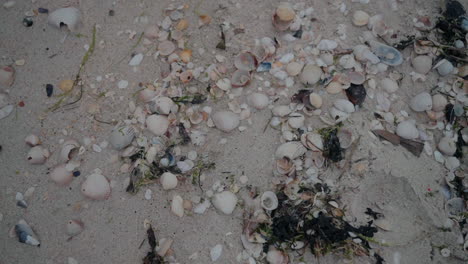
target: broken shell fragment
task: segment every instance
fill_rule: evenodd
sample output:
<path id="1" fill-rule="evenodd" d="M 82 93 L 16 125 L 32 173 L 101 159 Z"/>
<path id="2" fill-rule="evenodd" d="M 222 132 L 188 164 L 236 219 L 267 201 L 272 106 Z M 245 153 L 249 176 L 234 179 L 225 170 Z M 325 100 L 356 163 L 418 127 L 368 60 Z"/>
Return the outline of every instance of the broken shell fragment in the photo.
<path id="1" fill-rule="evenodd" d="M 119 126 L 121 127 L 117 127 L 112 130 L 110 136 L 109 141 L 113 147 L 117 150 L 121 150 L 130 145 L 133 140 L 135 136 L 135 131 L 133 127 L 131 126 Z"/>
<path id="2" fill-rule="evenodd" d="M 77 141 L 73 139 L 68 139 L 70 140 L 65 141 L 62 147 L 60 154 L 60 159 L 62 162 L 66 162 L 73 158 L 73 157 L 79 149 L 80 145 Z"/>
<path id="3" fill-rule="evenodd" d="M 159 115 L 155 114 L 147 117 L 146 121 L 146 125 L 149 131 L 158 136 L 162 136 L 166 133 L 170 123 L 166 116 Z"/>
<path id="4" fill-rule="evenodd" d="M 432 61 L 431 57 L 423 55 L 415 57 L 412 61 L 412 64 L 414 68 L 415 71 L 420 74 L 426 74 L 431 70 L 432 66 Z"/>
<path id="5" fill-rule="evenodd" d="M 276 160 L 276 168 L 279 174 L 284 175 L 289 175 L 293 173 L 295 171 L 295 167 L 294 162 L 290 160 L 291 159 L 284 157 L 286 158 L 283 158 Z"/>
<path id="6" fill-rule="evenodd" d="M 41 142 L 38 136 L 33 134 L 29 134 L 31 135 L 28 135 L 25 139 L 26 144 L 32 147 L 37 146 L 35 145 L 40 145 L 41 143 Z"/>
<path id="7" fill-rule="evenodd" d="M 251 77 L 249 72 L 244 70 L 238 70 L 234 72 L 231 78 L 231 83 L 233 87 L 242 87 L 247 85 L 248 84 L 249 84 Z"/>
<path id="8" fill-rule="evenodd" d="M 159 242 L 157 247 L 156 248 L 156 252 L 159 256 L 163 257 L 167 254 L 171 247 L 173 242 L 173 239 L 167 238 L 162 238 Z"/>
<path id="9" fill-rule="evenodd" d="M 229 191 L 223 191 L 223 192 L 215 194 L 213 197 L 212 202 L 215 208 L 225 214 L 228 215 L 232 214 L 235 208 L 237 203 L 237 199 L 236 195 Z"/>
<path id="10" fill-rule="evenodd" d="M 111 188 L 109 182 L 106 178 L 106 177 L 100 174 L 94 173 L 90 175 L 89 175 L 83 183 L 82 183 L 81 187 L 81 191 L 83 195 L 91 199 L 96 200 L 104 200 L 108 199 L 111 193 Z"/>
<path id="11" fill-rule="evenodd" d="M 254 93 L 250 95 L 249 96 L 247 100 L 249 104 L 255 108 L 260 110 L 265 108 L 268 106 L 269 100 L 267 96 L 265 94 L 261 93 Z"/>
<path id="12" fill-rule="evenodd" d="M 301 142 L 304 146 L 313 151 L 322 151 L 323 149 L 323 140 L 320 134 L 312 132 L 308 132 L 301 135 Z"/>
<path id="13" fill-rule="evenodd" d="M 225 132 L 229 132 L 233 130 L 239 126 L 240 122 L 239 116 L 236 114 L 232 112 L 228 111 L 221 111 L 214 114 L 213 114 L 211 118 L 212 118 L 214 125 L 220 130 Z"/>
<path id="14" fill-rule="evenodd" d="M 267 254 L 266 259 L 269 264 L 288 264 L 289 262 L 289 257 L 285 252 L 281 251 L 278 250 L 271 246 Z"/>
<path id="15" fill-rule="evenodd" d="M 84 224 L 83 222 L 79 220 L 72 219 L 68 221 L 66 227 L 67 234 L 71 237 L 73 237 L 81 233 L 84 229 Z"/>
<path id="16" fill-rule="evenodd" d="M 403 57 L 401 53 L 397 50 L 394 48 L 376 41 L 371 40 L 369 43 L 371 49 L 376 56 L 384 63 L 391 66 L 395 66 L 400 65 L 403 61 Z"/>
<path id="17" fill-rule="evenodd" d="M 353 19 L 352 20 L 354 25 L 359 26 L 363 26 L 368 24 L 370 16 L 365 12 L 361 10 L 357 10 L 359 11 L 355 11 L 353 15 Z"/>
<path id="18" fill-rule="evenodd" d="M 183 49 L 185 50 L 181 51 L 179 55 L 181 60 L 186 63 L 190 62 L 191 60 L 192 54 L 192 50 L 188 49 Z"/>
<path id="19" fill-rule="evenodd" d="M 248 52 L 244 52 L 237 55 L 234 60 L 234 64 L 237 69 L 242 70 L 249 72 L 257 68 L 258 62 L 256 58 L 252 53 Z"/>
<path id="20" fill-rule="evenodd" d="M 72 171 L 68 171 L 66 167 L 66 164 L 60 164 L 53 168 L 53 169 L 50 173 L 50 179 L 59 185 L 65 186 L 69 184 L 70 184 L 73 179 L 73 173 Z"/>
<path id="21" fill-rule="evenodd" d="M 427 111 L 432 109 L 432 98 L 430 94 L 426 92 L 422 92 L 411 99 L 410 104 L 411 109 L 414 111 L 419 112 Z"/>
<path id="22" fill-rule="evenodd" d="M 162 174 L 160 180 L 162 186 L 164 190 L 168 190 L 173 189 L 177 186 L 178 182 L 177 176 L 173 174 L 170 172 L 166 172 Z"/>
<path id="23" fill-rule="evenodd" d="M 66 8 L 61 8 L 54 11 L 50 13 L 48 19 L 48 23 L 60 29 L 63 27 L 67 27 L 70 31 L 75 32 L 81 20 L 81 15 L 80 11 L 76 8 L 72 7 L 68 7 Z"/>
<path id="24" fill-rule="evenodd" d="M 350 101 L 343 99 L 337 99 L 334 103 L 334 107 L 335 107 L 339 110 L 347 113 L 351 113 L 355 111 L 354 105 Z"/>
<path id="25" fill-rule="evenodd" d="M 270 211 L 275 210 L 278 206 L 278 199 L 275 193 L 271 191 L 267 191 L 263 193 L 261 197 L 261 205 L 265 210 L 269 210 Z"/>
<path id="26" fill-rule="evenodd" d="M 50 155 L 50 151 L 49 153 L 48 149 L 44 148 L 41 146 L 34 146 L 36 147 L 32 147 L 28 153 L 27 158 L 30 164 L 44 164 L 47 159 Z"/>
<path id="27" fill-rule="evenodd" d="M 321 68 L 316 65 L 311 64 L 307 64 L 303 69 L 300 75 L 300 78 L 301 82 L 307 85 L 312 85 L 318 82 L 320 79 L 323 72 L 322 72 Z"/>
<path id="28" fill-rule="evenodd" d="M 163 97 L 158 97 L 153 99 L 150 103 L 150 110 L 154 113 L 156 113 L 164 115 L 169 115 L 174 107 L 176 105 L 175 104 L 172 99 L 168 97 L 162 96 Z"/>
<path id="29" fill-rule="evenodd" d="M 441 76 L 446 76 L 453 72 L 454 68 L 453 64 L 449 61 L 445 59 L 443 59 L 437 63 L 434 67 L 438 72 Z"/>
<path id="30" fill-rule="evenodd" d="M 278 147 L 275 153 L 275 158 L 280 159 L 286 157 L 290 159 L 291 160 L 293 160 L 303 155 L 304 155 L 307 150 L 306 149 L 302 144 L 301 142 L 297 141 L 291 141 L 293 142 L 288 142 L 284 143 Z"/>
<path id="31" fill-rule="evenodd" d="M 18 238 L 19 242 L 34 246 L 40 246 L 40 243 L 36 235 L 32 229 L 25 220 L 22 219 L 18 221 L 14 228 L 15 232 L 15 233 Z"/>
<path id="32" fill-rule="evenodd" d="M 12 85 L 15 79 L 15 71 L 13 67 L 9 66 L 4 66 L 0 68 L 0 86 L 8 87 Z"/>
<path id="33" fill-rule="evenodd" d="M 414 122 L 407 120 L 405 121 L 403 121 L 398 124 L 396 130 L 396 134 L 401 137 L 407 139 L 415 139 L 419 137 L 419 132 L 414 123 Z"/>
<path id="34" fill-rule="evenodd" d="M 446 137 L 441 138 L 441 139 L 438 144 L 438 149 L 444 154 L 448 156 L 451 156 L 455 154 L 457 148 L 456 146 L 456 142 L 451 138 L 446 136 Z"/>
<path id="35" fill-rule="evenodd" d="M 353 135 L 351 131 L 347 129 L 343 129 L 343 128 L 338 131 L 337 136 L 339 140 L 341 148 L 346 149 L 351 146 L 351 145 L 353 141 Z"/>
<path id="36" fill-rule="evenodd" d="M 176 47 L 173 42 L 167 40 L 162 42 L 158 45 L 158 50 L 160 54 L 160 55 L 164 56 L 168 56 L 169 55 L 175 51 Z"/>
<path id="37" fill-rule="evenodd" d="M 343 87 L 341 83 L 337 82 L 332 82 L 328 84 L 326 88 L 326 91 L 331 94 L 336 94 L 340 93 L 343 89 Z"/>
<path id="38" fill-rule="evenodd" d="M 175 195 L 172 200 L 171 205 L 171 212 L 177 216 L 179 217 L 183 217 L 184 216 L 183 199 L 181 196 L 177 195 Z"/>

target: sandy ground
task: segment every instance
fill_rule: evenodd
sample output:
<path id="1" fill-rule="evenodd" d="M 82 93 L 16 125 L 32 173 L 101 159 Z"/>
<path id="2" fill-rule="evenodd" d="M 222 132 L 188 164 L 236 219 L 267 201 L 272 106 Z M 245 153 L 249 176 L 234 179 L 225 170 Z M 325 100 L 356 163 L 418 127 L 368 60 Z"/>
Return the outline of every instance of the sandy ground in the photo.
<path id="1" fill-rule="evenodd" d="M 0 65 L 7 65 L 16 60 L 25 59 L 25 66 L 16 66 L 16 81 L 9 90 L 14 102 L 24 101 L 25 107 L 17 107 L 9 117 L 0 121 L 0 212 L 3 216 L 0 225 L 0 263 L 66 263 L 69 256 L 81 263 L 140 263 L 147 250 L 147 245 L 138 248 L 145 236 L 143 221 L 148 218 L 157 229 L 156 236 L 174 238 L 172 249 L 179 263 L 211 263 L 209 249 L 217 244 L 225 245 L 219 263 L 237 263 L 236 256 L 243 251 L 240 241 L 242 210 L 239 206 L 231 216 L 221 215 L 211 208 L 204 214 L 179 218 L 170 213 L 170 201 L 176 193 L 189 200 L 202 195 L 199 188 L 187 182 L 166 193 L 158 184 L 146 186 L 135 196 L 125 192 L 124 179 L 129 175 L 119 172 L 120 162 L 114 160 L 117 152 L 108 147 L 98 154 L 88 147 L 86 153 L 80 157 L 82 175 L 73 181 L 69 187 L 58 187 L 48 179 L 47 170 L 57 163 L 60 139 L 94 137 L 96 144 L 106 140 L 112 126 L 95 122 L 87 109 L 98 104 L 100 120 L 123 120 L 129 115 L 128 106 L 140 82 L 150 82 L 159 77 L 159 63 L 150 56 L 145 57 L 141 65 L 134 69 L 127 65 L 129 55 L 121 64 L 115 65 L 129 51 L 136 40 L 129 40 L 126 33 L 118 35 L 118 31 L 132 30 L 140 34 L 147 25 L 134 22 L 135 17 L 146 15 L 150 24 L 163 20 L 162 10 L 170 3 L 190 5 L 185 13 L 190 22 L 189 45 L 193 51 L 203 48 L 207 51 L 203 56 L 194 51 L 193 62 L 197 65 L 209 65 L 217 53 L 230 58 L 253 43 L 254 39 L 275 34 L 269 17 L 279 1 L 176 1 L 81 1 L 75 3 L 83 13 L 83 24 L 79 30 L 83 37 L 70 35 L 61 43 L 65 34 L 47 25 L 47 15 L 41 14 L 34 18 L 34 25 L 28 29 L 21 24 L 24 12 L 41 7 L 53 10 L 70 3 L 66 1 L 28 1 L 17 1 L 13 9 L 0 8 Z M 341 203 L 349 208 L 349 220 L 362 223 L 364 208 L 380 204 L 392 227 L 391 232 L 378 232 L 377 236 L 394 245 L 377 249 L 388 263 L 464 263 L 458 258 L 442 258 L 434 246 L 447 245 L 455 252 L 460 249 L 454 234 L 437 231 L 436 226 L 442 226 L 446 218 L 443 196 L 438 192 L 433 196 L 426 196 L 428 187 L 436 191 L 445 172 L 443 167 L 425 154 L 418 159 L 400 147 L 384 144 L 368 135 L 375 101 L 367 100 L 362 110 L 355 114 L 347 126 L 362 138 L 352 160 L 364 159 L 368 169 L 364 174 L 346 173 L 340 183 L 343 189 Z M 216 169 L 207 172 L 203 187 L 208 190 L 215 181 L 228 182 L 232 176 L 237 179 L 242 175 L 248 176 L 250 184 L 263 191 L 272 189 L 271 180 L 274 152 L 279 143 L 279 132 L 270 128 L 262 132 L 270 117 L 270 109 L 254 113 L 251 124 L 245 132 L 235 131 L 227 134 L 211 128 L 206 146 L 196 148 L 199 154 L 207 155 L 216 165 Z M 49 113 L 44 112 L 56 99 L 46 97 L 45 84 L 50 83 L 56 87 L 60 80 L 74 78 L 85 51 L 84 45 L 90 43 L 93 24 L 98 24 L 97 42 L 104 41 L 104 47 L 97 47 L 86 66 L 83 78 L 86 82 L 83 98 L 77 108 Z M 436 14 L 438 1 L 408 0 L 399 4 L 399 12 L 390 11 L 387 1 L 372 1 L 367 5 L 345 1 L 350 12 L 361 9 L 373 14 L 383 13 L 391 27 L 403 35 L 414 30 L 407 26 L 417 13 Z M 347 39 L 340 44 L 346 48 L 358 43 L 358 36 L 361 31 L 350 23 L 350 16 L 344 16 L 331 1 L 314 0 L 306 2 L 314 8 L 317 19 L 315 34 L 335 39 L 337 24 L 348 25 Z M 85 199 L 79 191 L 84 177 L 97 167 L 113 182 L 112 195 L 108 200 L 96 202 Z M 31 133 L 37 133 L 53 154 L 46 164 L 38 166 L 28 164 L 25 157 L 29 147 L 24 144 L 24 137 Z M 22 217 L 33 226 L 42 243 L 40 249 L 19 243 L 8 235 L 10 229 Z M 398 93 L 402 99 L 395 108 L 408 110 L 409 96 L 426 89 L 437 81 L 436 73 L 431 73 L 427 82 L 413 85 L 410 78 L 405 78 Z M 225 52 L 214 49 L 219 40 L 219 25 L 223 20 L 245 28 L 245 33 L 227 39 L 230 45 Z M 71 218 L 83 219 L 85 231 L 68 242 L 64 224 Z M 24 192 L 30 187 L 35 187 L 35 192 L 28 200 L 29 207 L 25 209 L 15 206 L 15 192 Z M 213 22 L 208 26 L 198 29 L 194 8 L 213 17 Z M 306 263 L 344 263 L 349 261 L 333 255 L 317 261 L 308 255 Z M 339 170 L 331 167 L 321 177 L 336 181 Z M 215 109 L 227 109 L 227 100 L 207 103 Z M 325 125 L 317 118 L 310 118 L 306 122 L 318 128 Z M 95 77 L 112 73 L 116 80 L 105 79 L 98 84 Z M 130 82 L 126 89 L 117 89 L 116 84 L 121 78 Z M 153 197 L 149 201 L 144 198 L 145 189 L 153 190 Z M 146 52 L 153 47 L 140 45 L 135 52 Z M 406 73 L 410 67 L 406 61 L 397 71 Z M 371 259 L 355 259 L 354 263 L 373 263 Z M 114 92 L 111 96 L 97 97 L 100 92 Z M 187 258 L 196 251 L 199 257 L 193 261 Z M 257 79 L 248 89 L 263 85 Z M 220 138 L 227 138 L 227 145 L 218 145 Z M 107 16 L 110 9 L 115 10 L 115 16 Z M 411 112 L 417 120 L 426 118 Z M 272 76 L 258 74 L 266 80 Z M 457 252 L 463 260 L 465 252 Z"/>

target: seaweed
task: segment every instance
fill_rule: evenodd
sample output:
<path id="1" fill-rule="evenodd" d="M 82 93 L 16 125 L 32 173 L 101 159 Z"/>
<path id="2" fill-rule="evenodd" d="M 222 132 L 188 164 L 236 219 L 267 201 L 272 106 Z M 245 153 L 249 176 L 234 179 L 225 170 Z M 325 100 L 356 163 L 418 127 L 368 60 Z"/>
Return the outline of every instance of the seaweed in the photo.
<path id="1" fill-rule="evenodd" d="M 156 238 L 154 232 L 154 231 L 151 225 L 150 224 L 147 230 L 147 234 L 148 242 L 150 246 L 150 250 L 147 254 L 143 259 L 143 264 L 161 264 L 165 263 L 163 258 L 158 255 L 157 254 L 155 250 L 155 249 L 157 245 Z"/>
<path id="2" fill-rule="evenodd" d="M 226 40 L 224 32 L 223 27 L 224 26 L 220 25 L 221 35 L 221 39 L 220 41 L 216 46 L 217 49 L 225 50 L 226 48 Z"/>
<path id="3" fill-rule="evenodd" d="M 180 137 L 181 135 L 182 140 L 180 144 L 185 145 L 189 143 L 190 143 L 191 139 L 183 124 L 181 123 L 178 124 L 179 132 Z"/>
<path id="4" fill-rule="evenodd" d="M 178 104 L 181 103 L 185 104 L 189 103 L 194 104 L 201 104 L 207 100 L 207 99 L 206 95 L 200 94 L 198 93 L 190 96 L 189 95 L 177 97 L 171 97 L 174 103 Z"/>
<path id="5" fill-rule="evenodd" d="M 322 136 L 324 143 L 324 145 L 323 156 L 333 162 L 337 162 L 342 160 L 343 158 L 343 148 L 341 148 L 340 142 L 338 136 L 337 138 L 338 128 L 333 128 L 329 133 L 324 136 Z"/>

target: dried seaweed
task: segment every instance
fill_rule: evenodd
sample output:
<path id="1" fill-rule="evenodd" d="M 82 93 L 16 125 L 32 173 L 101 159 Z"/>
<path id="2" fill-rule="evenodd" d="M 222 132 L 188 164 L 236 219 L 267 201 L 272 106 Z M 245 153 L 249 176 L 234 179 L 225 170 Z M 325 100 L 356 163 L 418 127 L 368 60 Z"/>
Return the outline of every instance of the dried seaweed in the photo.
<path id="1" fill-rule="evenodd" d="M 181 136 L 182 140 L 180 144 L 185 145 L 189 143 L 190 143 L 191 139 L 183 124 L 181 123 L 180 122 L 178 126 L 179 130 L 179 135 Z"/>
<path id="2" fill-rule="evenodd" d="M 330 133 L 323 135 L 322 136 L 324 144 L 323 156 L 333 162 L 337 162 L 342 160 L 343 158 L 343 148 L 341 148 L 340 142 L 338 137 L 337 136 L 338 130 L 339 129 L 335 128 L 334 129 L 330 131 Z"/>
<path id="3" fill-rule="evenodd" d="M 418 157 L 420 156 L 425 145 L 421 142 L 416 141 L 402 138 L 399 136 L 395 134 L 389 132 L 385 130 L 373 130 L 372 132 L 377 136 L 385 140 L 390 142 L 395 145 L 400 145 L 409 151 L 414 155 Z"/>
<path id="4" fill-rule="evenodd" d="M 226 41 L 225 34 L 223 28 L 223 27 L 224 26 L 220 25 L 221 35 L 221 39 L 220 41 L 216 46 L 217 49 L 225 50 L 226 48 Z"/>
<path id="5" fill-rule="evenodd" d="M 201 94 L 197 93 L 198 94 L 182 96 L 178 97 L 171 97 L 172 101 L 177 104 L 181 103 L 185 104 L 189 103 L 194 104 L 201 104 L 207 100 L 207 99 L 206 95 Z"/>
<path id="6" fill-rule="evenodd" d="M 147 254 L 143 259 L 143 264 L 161 264 L 165 263 L 163 258 L 158 255 L 155 250 L 157 243 L 154 231 L 151 225 L 150 225 L 147 230 L 147 234 L 148 242 L 150 246 L 150 250 Z"/>

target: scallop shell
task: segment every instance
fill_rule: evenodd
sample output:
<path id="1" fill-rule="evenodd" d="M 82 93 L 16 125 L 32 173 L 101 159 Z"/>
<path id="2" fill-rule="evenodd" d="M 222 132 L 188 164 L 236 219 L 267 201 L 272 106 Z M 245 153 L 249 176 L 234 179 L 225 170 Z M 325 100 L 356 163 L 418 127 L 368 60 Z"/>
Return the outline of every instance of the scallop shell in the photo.
<path id="1" fill-rule="evenodd" d="M 80 11 L 76 8 L 72 7 L 69 7 L 65 8 L 61 8 L 56 10 L 49 14 L 48 21 L 48 23 L 58 28 L 63 28 L 61 27 L 66 26 L 69 30 L 73 32 L 76 31 L 81 20 L 81 15 Z"/>
<path id="2" fill-rule="evenodd" d="M 252 53 L 248 52 L 244 52 L 237 55 L 234 60 L 234 64 L 237 69 L 249 72 L 252 71 L 257 68 L 258 64 L 258 62 L 256 58 Z"/>
<path id="3" fill-rule="evenodd" d="M 177 176 L 169 172 L 166 172 L 162 174 L 160 180 L 162 186 L 164 190 L 168 190 L 176 188 L 178 181 Z"/>
<path id="4" fill-rule="evenodd" d="M 169 41 L 165 40 L 167 41 L 162 41 L 158 46 L 158 50 L 160 54 L 160 55 L 164 56 L 168 56 L 169 55 L 175 51 L 176 47 L 173 42 Z"/>
<path id="5" fill-rule="evenodd" d="M 247 100 L 249 104 L 255 108 L 260 110 L 263 109 L 267 107 L 269 103 L 269 97 L 262 93 L 252 93 L 254 94 L 249 95 Z"/>
<path id="6" fill-rule="evenodd" d="M 84 229 L 84 224 L 82 221 L 74 219 L 72 219 L 68 221 L 66 227 L 67 234 L 71 237 L 73 237 L 81 233 Z"/>
<path id="7" fill-rule="evenodd" d="M 251 79 L 250 73 L 248 71 L 242 70 L 236 70 L 233 74 L 231 78 L 231 83 L 233 87 L 242 87 L 248 85 Z"/>
<path id="8" fill-rule="evenodd" d="M 2 66 L 0 69 L 0 86 L 8 87 L 12 85 L 15 79 L 15 70 L 13 67 L 9 66 Z"/>
<path id="9" fill-rule="evenodd" d="M 60 152 L 60 159 L 62 162 L 66 162 L 73 158 L 73 157 L 79 149 L 80 145 L 77 141 L 73 139 L 69 139 L 64 142 L 62 148 Z"/>
<path id="10" fill-rule="evenodd" d="M 432 98 L 430 94 L 426 92 L 423 92 L 419 94 L 412 98 L 410 102 L 410 106 L 412 110 L 418 112 L 427 111 L 432 109 Z"/>
<path id="11" fill-rule="evenodd" d="M 162 136 L 166 133 L 170 123 L 167 117 L 160 115 L 154 114 L 149 116 L 148 116 L 146 120 L 146 125 L 149 131 L 158 136 Z"/>
<path id="12" fill-rule="evenodd" d="M 81 186 L 81 191 L 83 195 L 91 199 L 98 200 L 104 200 L 108 199 L 111 193 L 111 188 L 109 182 L 106 178 L 106 177 L 100 174 L 95 173 L 88 176 Z"/>
<path id="13" fill-rule="evenodd" d="M 36 147 L 32 147 L 28 153 L 27 158 L 30 164 L 44 164 L 49 156 L 50 156 L 50 151 L 49 153 L 48 149 L 44 148 L 41 146 L 34 146 Z"/>
<path id="14" fill-rule="evenodd" d="M 286 157 L 290 159 L 291 160 L 293 160 L 303 155 L 304 155 L 307 150 L 306 149 L 302 144 L 301 142 L 297 141 L 293 141 L 291 142 L 287 142 L 280 145 L 277 149 L 275 153 L 275 158 L 280 159 Z"/>
<path id="15" fill-rule="evenodd" d="M 265 210 L 269 210 L 270 211 L 275 210 L 278 206 L 278 199 L 275 193 L 271 191 L 267 191 L 263 193 L 260 200 L 261 204 L 261 205 Z"/>
<path id="16" fill-rule="evenodd" d="M 41 144 L 41 142 L 38 136 L 33 134 L 29 134 L 31 135 L 28 135 L 25 139 L 26 144 L 32 147 L 36 146 Z"/>
<path id="17" fill-rule="evenodd" d="M 171 212 L 177 216 L 179 217 L 183 217 L 184 216 L 183 199 L 181 196 L 177 195 L 174 195 L 171 204 Z"/>
<path id="18" fill-rule="evenodd" d="M 358 10 L 354 12 L 352 22 L 353 20 L 353 24 L 357 26 L 364 26 L 368 24 L 370 16 L 365 12 L 361 10 Z"/>
<path id="19" fill-rule="evenodd" d="M 66 164 L 60 164 L 53 168 L 49 175 L 51 180 L 55 182 L 56 184 L 64 186 L 68 185 L 72 182 L 73 178 L 73 174 L 72 171 L 68 171 L 66 167 Z"/>
<path id="20" fill-rule="evenodd" d="M 215 208 L 225 214 L 228 215 L 232 214 L 236 206 L 238 200 L 236 196 L 236 195 L 229 191 L 223 191 L 223 192 L 215 194 L 212 199 L 212 203 Z"/>
<path id="21" fill-rule="evenodd" d="M 110 144 L 117 150 L 121 150 L 130 145 L 133 140 L 135 136 L 135 131 L 133 127 L 131 126 L 121 126 L 119 127 L 115 127 L 111 132 L 109 139 Z"/>
<path id="22" fill-rule="evenodd" d="M 407 120 L 408 121 L 403 121 L 398 124 L 396 128 L 396 134 L 401 137 L 407 139 L 415 139 L 419 137 L 419 132 L 414 123 L 414 122 Z"/>
<path id="23" fill-rule="evenodd" d="M 413 66 L 415 71 L 420 74 L 426 74 L 431 70 L 432 66 L 432 61 L 431 57 L 423 55 L 413 58 L 412 63 Z"/>
<path id="24" fill-rule="evenodd" d="M 225 132 L 229 132 L 233 130 L 239 126 L 240 122 L 239 116 L 236 114 L 232 112 L 228 111 L 221 111 L 213 114 L 211 117 L 215 126 L 220 130 Z"/>

